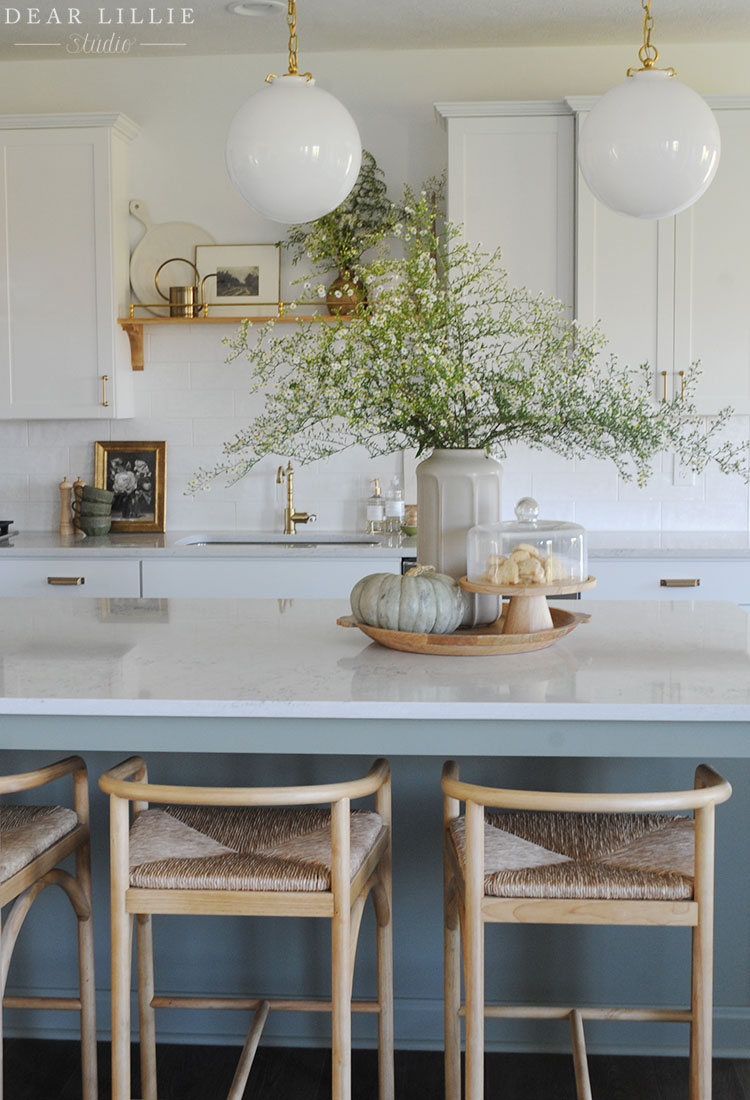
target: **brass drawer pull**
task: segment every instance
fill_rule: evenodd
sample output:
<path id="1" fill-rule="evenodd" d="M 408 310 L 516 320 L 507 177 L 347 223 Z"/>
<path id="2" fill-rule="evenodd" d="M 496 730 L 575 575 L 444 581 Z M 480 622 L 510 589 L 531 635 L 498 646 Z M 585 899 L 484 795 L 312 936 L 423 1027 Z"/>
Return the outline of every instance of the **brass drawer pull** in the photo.
<path id="1" fill-rule="evenodd" d="M 664 579 L 664 578 L 660 580 L 660 586 L 672 588 L 685 587 L 700 587 L 700 578 L 684 578 Z"/>
<path id="2" fill-rule="evenodd" d="M 85 584 L 85 577 L 48 576 L 47 581 L 48 585 L 67 586 L 79 586 Z"/>

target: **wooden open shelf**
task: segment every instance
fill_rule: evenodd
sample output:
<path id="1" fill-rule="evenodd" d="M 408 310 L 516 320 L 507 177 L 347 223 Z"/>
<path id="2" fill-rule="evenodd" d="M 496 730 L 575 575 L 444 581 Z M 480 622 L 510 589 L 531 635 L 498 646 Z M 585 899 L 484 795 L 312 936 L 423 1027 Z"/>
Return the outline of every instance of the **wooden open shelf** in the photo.
<path id="1" fill-rule="evenodd" d="M 118 318 L 118 322 L 128 336 L 130 344 L 132 370 L 141 372 L 144 368 L 144 327 L 155 325 L 175 325 L 179 326 L 190 325 L 194 326 L 211 325 L 237 326 L 245 319 L 238 313 L 237 317 L 215 316 L 193 318 L 171 317 L 136 317 Z M 344 317 L 325 314 L 291 314 L 282 316 L 274 315 L 251 317 L 253 324 L 262 324 L 271 320 L 281 323 L 316 321 L 327 323 L 346 319 Z"/>

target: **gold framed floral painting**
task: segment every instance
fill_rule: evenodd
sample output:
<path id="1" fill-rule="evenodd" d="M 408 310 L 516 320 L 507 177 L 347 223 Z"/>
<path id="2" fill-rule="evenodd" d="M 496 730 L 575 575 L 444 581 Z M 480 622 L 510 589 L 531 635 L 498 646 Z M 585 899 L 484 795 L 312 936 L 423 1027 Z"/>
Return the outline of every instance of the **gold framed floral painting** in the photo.
<path id="1" fill-rule="evenodd" d="M 115 493 L 112 504 L 112 532 L 140 533 L 165 531 L 166 477 L 166 442 L 108 441 L 95 443 L 95 486 Z"/>

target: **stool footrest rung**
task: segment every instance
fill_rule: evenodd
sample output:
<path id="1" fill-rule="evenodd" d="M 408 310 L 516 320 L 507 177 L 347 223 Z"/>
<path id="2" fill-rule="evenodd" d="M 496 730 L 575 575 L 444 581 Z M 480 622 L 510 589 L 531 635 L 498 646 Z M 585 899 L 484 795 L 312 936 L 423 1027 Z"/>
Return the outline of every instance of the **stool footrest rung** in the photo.
<path id="1" fill-rule="evenodd" d="M 40 1009 L 60 1011 L 81 1011 L 81 998 L 70 997 L 20 996 L 7 996 L 2 999 L 2 1007 L 8 1009 Z"/>
<path id="2" fill-rule="evenodd" d="M 332 1012 L 332 1002 L 321 1000 L 289 1000 L 265 998 L 167 996 L 161 995 L 152 997 L 151 1007 L 155 1009 L 169 1008 L 174 1009 L 213 1009 L 257 1011 L 263 1003 L 267 1003 L 271 1011 L 302 1012 Z M 352 1013 L 362 1013 L 379 1014 L 380 1006 L 375 1001 L 351 1001 L 351 1009 Z"/>
<path id="3" fill-rule="evenodd" d="M 616 1020 L 620 1021 L 690 1023 L 693 1015 L 689 1009 L 661 1009 L 595 1006 L 576 1008 L 572 1006 L 520 1005 L 485 1005 L 484 1017 L 506 1019 L 568 1019 L 573 1011 L 578 1012 L 582 1020 Z M 465 1009 L 462 1004 L 460 1011 L 461 1016 L 465 1016 Z"/>

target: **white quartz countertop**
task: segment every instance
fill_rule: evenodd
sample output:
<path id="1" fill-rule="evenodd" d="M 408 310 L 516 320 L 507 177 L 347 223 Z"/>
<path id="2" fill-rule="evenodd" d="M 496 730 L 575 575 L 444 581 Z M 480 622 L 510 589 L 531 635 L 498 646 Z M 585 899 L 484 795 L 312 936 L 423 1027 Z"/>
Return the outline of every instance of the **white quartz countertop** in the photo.
<path id="1" fill-rule="evenodd" d="M 589 602 L 575 605 L 591 612 L 592 619 L 546 650 L 511 656 L 453 657 L 404 654 L 378 646 L 357 630 L 338 627 L 335 619 L 349 611 L 345 600 L 235 600 L 7 599 L 0 600 L 0 715 L 96 715 L 248 718 L 490 720 L 737 722 L 750 723 L 750 616 L 729 602 Z"/>
<path id="2" fill-rule="evenodd" d="M 361 533 L 320 531 L 300 527 L 295 535 L 286 536 L 278 532 L 169 532 L 161 534 L 112 534 L 102 537 L 77 538 L 42 532 L 12 532 L 7 542 L 0 541 L 0 564 L 4 558 L 62 557 L 161 558 L 181 558 L 191 560 L 223 558 L 275 558 L 284 557 L 321 559 L 363 557 L 389 558 L 416 557 L 416 539 L 386 536 L 369 543 Z M 346 541 L 353 538 L 361 541 Z"/>
<path id="3" fill-rule="evenodd" d="M 45 532 L 21 532 L 11 535 L 7 542 L 0 541 L 0 564 L 4 557 L 93 556 L 120 558 L 184 558 L 189 559 L 286 557 L 293 554 L 295 558 L 416 557 L 416 538 L 384 537 L 375 545 L 363 543 L 336 544 L 329 541 L 315 546 L 316 538 L 333 539 L 350 537 L 352 533 L 326 532 L 301 527 L 294 536 L 284 536 L 277 532 L 264 533 L 276 541 L 251 545 L 243 539 L 263 537 L 263 532 L 169 532 L 162 534 L 114 534 L 104 537 L 78 539 Z M 669 559 L 700 560 L 743 559 L 750 561 L 750 533 L 745 532 L 643 532 L 588 532 L 588 551 L 590 560 Z"/>

